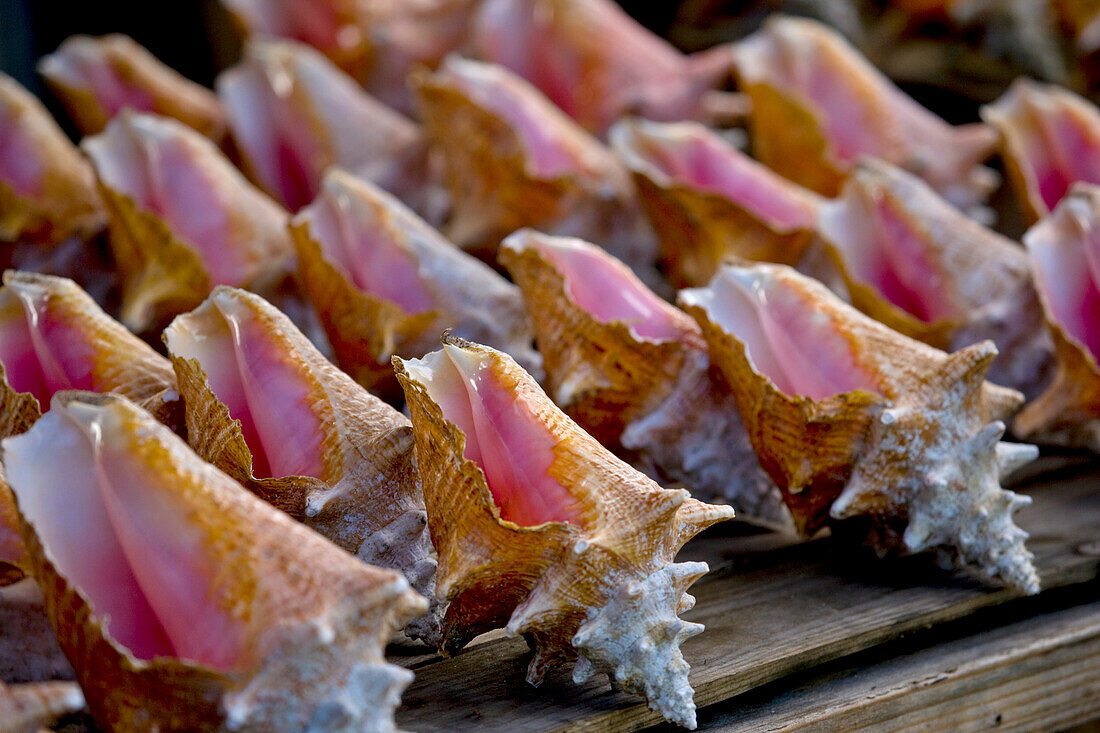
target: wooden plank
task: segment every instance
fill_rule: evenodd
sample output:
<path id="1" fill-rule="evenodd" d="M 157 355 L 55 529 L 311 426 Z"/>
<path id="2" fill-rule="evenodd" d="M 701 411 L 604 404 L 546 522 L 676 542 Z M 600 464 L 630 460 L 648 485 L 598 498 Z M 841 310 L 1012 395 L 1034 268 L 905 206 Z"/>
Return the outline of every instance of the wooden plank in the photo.
<path id="1" fill-rule="evenodd" d="M 711 705 L 790 674 L 863 650 L 915 630 L 954 619 L 1014 598 L 1009 591 L 993 590 L 960 576 L 942 573 L 927 555 L 872 563 L 828 540 L 751 552 L 745 547 L 767 542 L 759 537 L 731 538 L 711 535 L 687 548 L 685 554 L 706 559 L 719 569 L 696 586 L 697 607 L 685 617 L 707 625 L 707 631 L 685 643 L 684 652 L 693 669 L 691 677 L 699 707 Z M 611 691 L 605 677 L 576 687 L 563 669 L 534 691 L 522 683 L 527 651 L 521 639 L 506 638 L 484 643 L 448 660 L 422 657 L 408 663 L 418 676 L 404 695 L 398 723 L 416 731 L 477 729 L 523 731 L 586 730 L 632 730 L 660 723 L 660 718 L 635 697 Z M 1096 577 L 1100 552 L 1100 486 L 1091 463 L 1077 461 L 1056 472 L 1034 476 L 1023 489 L 1034 495 L 1035 504 L 1019 514 L 1019 522 L 1028 532 L 1045 589 L 1083 582 Z"/>
<path id="2" fill-rule="evenodd" d="M 700 728 L 708 730 L 783 733 L 870 730 L 884 733 L 933 730 L 974 731 L 995 728 L 999 731 L 1061 730 L 1100 716 L 1100 600 L 1081 605 L 1038 614 L 1010 624 L 895 657 L 879 664 L 847 667 L 824 678 L 814 678 L 777 695 L 743 703 L 740 697 L 728 702 L 731 713 L 701 715 Z"/>

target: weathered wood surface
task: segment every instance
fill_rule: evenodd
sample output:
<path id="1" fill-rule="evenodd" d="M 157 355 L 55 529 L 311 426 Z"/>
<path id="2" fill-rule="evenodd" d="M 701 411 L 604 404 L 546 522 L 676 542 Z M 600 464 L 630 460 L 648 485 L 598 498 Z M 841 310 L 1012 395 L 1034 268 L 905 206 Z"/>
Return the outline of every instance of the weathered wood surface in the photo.
<path id="1" fill-rule="evenodd" d="M 943 623 L 1015 598 L 1011 592 L 991 589 L 969 579 L 940 571 L 928 556 L 873 562 L 828 539 L 799 544 L 775 535 L 727 538 L 713 533 L 688 546 L 683 554 L 710 562 L 716 571 L 694 587 L 699 604 L 684 617 L 706 624 L 707 631 L 685 643 L 684 654 L 692 666 L 691 679 L 700 709 L 797 672 L 850 655 L 914 631 Z M 411 730 L 633 730 L 662 722 L 635 697 L 612 691 L 605 678 L 575 687 L 564 668 L 534 691 L 522 683 L 527 651 L 522 639 L 496 638 L 468 649 L 452 659 L 416 657 L 404 660 L 418 675 L 404 697 L 398 723 Z M 1019 523 L 1033 535 L 1030 543 L 1046 590 L 1095 579 L 1100 563 L 1100 483 L 1093 464 L 1078 460 L 1014 487 L 1034 495 L 1034 505 L 1019 514 Z"/>
<path id="2" fill-rule="evenodd" d="M 1094 600 L 1072 607 L 1029 614 L 1025 619 L 987 630 L 970 628 L 965 636 L 897 656 L 869 666 L 849 665 L 827 675 L 804 680 L 793 689 L 754 700 L 733 699 L 727 703 L 731 712 L 701 715 L 700 727 L 708 730 L 779 733 L 874 730 L 878 732 L 946 730 L 955 731 L 997 730 L 1002 731 L 1062 730 L 1100 716 L 1100 601 Z"/>

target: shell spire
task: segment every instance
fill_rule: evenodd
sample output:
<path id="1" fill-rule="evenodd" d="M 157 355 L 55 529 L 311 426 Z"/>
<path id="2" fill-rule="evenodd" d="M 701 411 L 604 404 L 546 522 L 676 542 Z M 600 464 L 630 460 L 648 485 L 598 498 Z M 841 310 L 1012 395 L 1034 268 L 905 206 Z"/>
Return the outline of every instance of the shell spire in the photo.
<path id="1" fill-rule="evenodd" d="M 490 0 L 483 2 L 472 25 L 471 45 L 479 59 L 504 65 L 540 89 L 556 105 L 593 134 L 602 136 L 614 121 L 627 114 L 654 120 L 696 119 L 712 123 L 744 112 L 744 101 L 737 95 L 717 91 L 730 77 L 733 59 L 729 46 L 721 46 L 689 57 L 643 26 L 610 0 Z"/>
<path id="2" fill-rule="evenodd" d="M 316 309 L 341 367 L 367 388 L 394 402 L 402 398 L 389 360 L 392 355 L 417 358 L 438 345 L 438 334 L 450 327 L 457 335 L 482 341 L 509 353 L 531 372 L 541 374 L 541 358 L 533 347 L 529 321 L 519 290 L 487 266 L 457 248 L 395 198 L 378 187 L 333 168 L 325 176 L 319 197 L 292 220 L 291 227 L 297 249 L 300 282 Z"/>
<path id="3" fill-rule="evenodd" d="M 134 331 L 154 330 L 177 314 L 197 306 L 217 283 L 254 288 L 271 287 L 286 277 L 293 250 L 286 228 L 287 213 L 248 183 L 210 140 L 175 120 L 123 110 L 100 135 L 83 140 L 82 147 L 92 160 L 111 219 L 111 242 L 122 279 L 122 321 Z"/>
<path id="4" fill-rule="evenodd" d="M 220 144 L 226 135 L 225 115 L 215 95 L 208 89 L 187 79 L 162 63 L 147 50 L 125 34 L 112 34 L 100 37 L 78 35 L 67 38 L 57 50 L 39 60 L 38 70 L 83 134 L 90 135 L 100 133 L 112 118 L 123 109 L 159 114 L 176 119 Z"/>
<path id="5" fill-rule="evenodd" d="M 908 97 L 854 49 L 840 34 L 815 21 L 773 15 L 757 33 L 734 45 L 735 66 L 741 87 L 752 99 L 751 126 L 755 157 L 784 176 L 823 195 L 834 196 L 860 156 L 879 157 L 920 175 L 941 195 L 964 211 L 982 203 L 998 182 L 992 171 L 980 165 L 996 147 L 996 132 L 980 123 L 955 128 Z"/>
<path id="6" fill-rule="evenodd" d="M 577 239 L 554 237 L 523 229 L 504 241 L 499 258 L 523 292 L 534 321 L 537 340 L 545 359 L 548 392 L 573 420 L 608 447 L 621 452 L 658 480 L 681 481 L 696 497 L 726 500 L 740 512 L 759 517 L 782 520 L 786 514 L 773 483 L 761 470 L 728 388 L 711 367 L 703 334 L 692 319 L 648 290 L 625 266 L 595 246 Z"/>
<path id="7" fill-rule="evenodd" d="M 435 562 L 426 530 L 424 504 L 415 476 L 412 432 L 408 420 L 328 362 L 287 317 L 257 295 L 220 285 L 198 309 L 175 319 L 164 334 L 185 402 L 189 440 L 196 452 L 255 493 L 371 565 L 393 568 L 405 573 L 413 587 L 430 596 L 434 590 Z M 433 614 L 410 627 L 409 633 L 436 644 L 441 607 L 433 607 Z"/>
<path id="8" fill-rule="evenodd" d="M 473 249 L 491 259 L 503 238 L 522 227 L 532 227 L 554 234 L 582 237 L 603 247 L 648 279 L 657 277 L 654 267 L 657 243 L 640 207 L 628 172 L 608 149 L 582 129 L 533 86 L 503 67 L 450 56 L 436 73 L 415 77 L 427 136 L 441 157 L 454 212 L 445 234 L 464 249 Z"/>
<path id="9" fill-rule="evenodd" d="M 107 221 L 103 205 L 97 190 L 92 169 L 38 99 L 9 76 L 0 72 L 0 241 L 30 240 L 44 244 L 55 244 L 72 235 L 89 236 L 99 231 Z"/>
<path id="10" fill-rule="evenodd" d="M 844 303 L 818 283 L 778 264 L 724 268 L 709 288 L 683 291 L 680 300 L 702 326 L 715 361 L 729 381 L 761 462 L 783 492 L 799 526 L 808 533 L 827 522 L 865 516 L 873 521 L 871 540 L 882 552 L 897 548 L 916 553 L 933 547 L 988 578 L 1027 593 L 1038 593 L 1039 581 L 1025 544 L 1027 534 L 1012 524 L 1012 514 L 1031 499 L 1000 488 L 1003 475 L 1038 455 L 1034 446 L 1002 446 L 1003 423 L 1024 401 L 1019 393 L 984 381 L 998 350 L 987 340 L 949 355 L 900 335 Z"/>
<path id="11" fill-rule="evenodd" d="M 421 359 L 393 361 L 410 407 L 432 540 L 439 557 L 438 595 L 451 601 L 444 622 L 444 650 L 457 650 L 478 633 L 505 625 L 511 633 L 525 635 L 535 650 L 526 678 L 537 685 L 551 666 L 576 657 L 575 675 L 581 680 L 593 671 L 605 671 L 627 690 L 646 696 L 651 707 L 684 726 L 695 727 L 695 713 L 679 642 L 700 630 L 694 625 L 684 625 L 676 616 L 694 604 L 684 590 L 708 569 L 704 563 L 672 563 L 676 553 L 687 540 L 711 524 L 732 517 L 733 509 L 699 503 L 682 490 L 664 490 L 619 460 L 564 415 L 510 357 L 493 349 L 444 335 L 443 348 Z"/>
<path id="12" fill-rule="evenodd" d="M 70 391 L 55 395 L 51 409 L 27 434 L 4 441 L 4 463 L 21 512 L 23 530 L 50 619 L 97 721 L 109 729 L 183 731 L 243 730 L 393 731 L 393 708 L 412 673 L 384 662 L 382 651 L 389 634 L 427 606 L 399 573 L 367 566 L 248 493 L 233 480 L 197 457 L 178 437 L 123 397 Z"/>
<path id="13" fill-rule="evenodd" d="M 320 190 L 323 173 L 332 166 L 341 167 L 393 193 L 424 215 L 437 220 L 445 207 L 445 194 L 430 184 L 426 142 L 418 125 L 365 93 L 360 86 L 312 47 L 290 41 L 254 40 L 246 43 L 243 61 L 220 75 L 215 86 L 226 108 L 235 141 L 252 180 L 293 212 L 310 202 Z"/>
<path id="14" fill-rule="evenodd" d="M 1096 325 L 1100 316 L 1100 186 L 1078 182 L 1061 201 L 1051 215 L 1034 226 L 1024 235 L 1024 242 L 1031 257 L 1048 327 L 1055 344 L 1057 365 L 1053 381 L 1041 395 L 1027 405 L 1014 422 L 1013 429 L 1030 440 L 1086 448 L 1100 453 L 1100 330 Z"/>

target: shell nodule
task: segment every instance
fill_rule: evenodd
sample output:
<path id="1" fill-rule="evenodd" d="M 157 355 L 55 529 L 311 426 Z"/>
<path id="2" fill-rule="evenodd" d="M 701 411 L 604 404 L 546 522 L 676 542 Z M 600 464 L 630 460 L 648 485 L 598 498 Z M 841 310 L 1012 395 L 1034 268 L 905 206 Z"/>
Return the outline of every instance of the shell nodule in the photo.
<path id="1" fill-rule="evenodd" d="M 648 698 L 650 706 L 683 725 L 694 726 L 694 708 L 678 643 L 699 630 L 676 616 L 692 605 L 685 589 L 707 569 L 704 563 L 673 564 L 674 555 L 685 542 L 704 528 L 734 515 L 731 508 L 707 505 L 690 498 L 686 491 L 663 489 L 619 460 L 564 415 L 510 357 L 493 349 L 445 335 L 443 348 L 419 360 L 393 360 L 407 398 L 417 444 L 418 462 L 432 539 L 439 557 L 438 594 L 451 602 L 444 620 L 445 649 L 458 649 L 477 634 L 500 626 L 526 636 L 535 649 L 527 680 L 536 685 L 553 663 L 577 658 L 577 678 L 584 678 L 589 668 L 608 672 L 617 683 Z"/>
<path id="2" fill-rule="evenodd" d="M 398 573 L 366 565 L 261 501 L 193 453 L 181 439 L 122 396 L 63 391 L 54 396 L 51 410 L 25 434 L 3 441 L 3 460 L 18 503 L 23 532 L 50 619 L 97 721 L 111 730 L 217 731 L 319 730 L 330 731 L 393 730 L 392 710 L 412 673 L 385 663 L 381 652 L 390 634 L 427 605 Z"/>
<path id="3" fill-rule="evenodd" d="M 1022 405 L 1023 395 L 983 380 L 998 351 L 988 340 L 949 355 L 903 336 L 849 307 L 821 285 L 780 264 L 724 268 L 708 288 L 681 292 L 681 303 L 700 323 L 711 347 L 712 357 L 727 377 L 760 460 L 784 494 L 800 528 L 811 533 L 828 521 L 863 516 L 884 524 L 896 519 L 908 523 L 903 536 L 877 538 L 912 553 L 939 547 L 988 578 L 1028 593 L 1038 593 L 1039 581 L 1024 543 L 1027 535 L 1012 523 L 1012 514 L 1031 500 L 1000 488 L 1001 479 L 1039 454 L 1033 446 L 1000 443 L 1004 421 Z"/>

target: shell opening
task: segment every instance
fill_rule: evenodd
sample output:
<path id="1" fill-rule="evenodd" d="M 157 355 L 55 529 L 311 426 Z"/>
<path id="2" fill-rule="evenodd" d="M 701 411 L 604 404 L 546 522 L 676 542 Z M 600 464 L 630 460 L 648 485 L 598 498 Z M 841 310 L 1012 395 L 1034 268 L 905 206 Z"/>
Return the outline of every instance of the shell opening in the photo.
<path id="1" fill-rule="evenodd" d="M 42 147 L 29 127 L 31 116 L 20 109 L 21 95 L 31 95 L 19 87 L 17 91 L 9 87 L 17 87 L 16 83 L 0 76 L 0 181 L 9 186 L 20 196 L 34 197 L 39 194 L 47 168 L 47 163 L 37 151 Z"/>
<path id="2" fill-rule="evenodd" d="M 523 527 L 537 526 L 549 522 L 566 522 L 581 525 L 581 511 L 578 498 L 549 473 L 555 458 L 556 439 L 539 417 L 538 406 L 516 397 L 514 391 L 500 381 L 493 366 L 498 353 L 488 349 L 476 350 L 446 342 L 443 348 L 420 359 L 404 362 L 408 373 L 425 388 L 446 419 L 465 434 L 464 457 L 480 466 L 502 519 Z"/>
<path id="3" fill-rule="evenodd" d="M 811 193 L 785 180 L 739 151 L 702 125 L 695 123 L 662 124 L 639 120 L 620 123 L 611 132 L 614 147 L 628 160 L 637 159 L 633 164 L 641 169 L 654 168 L 673 182 L 689 188 L 719 195 L 731 200 L 773 226 L 786 230 L 812 227 L 816 218 L 817 198 Z"/>
<path id="4" fill-rule="evenodd" d="M 751 268 L 725 266 L 707 288 L 684 291 L 681 296 L 685 303 L 702 307 L 714 322 L 742 343 L 754 367 L 771 380 L 783 393 L 819 399 L 860 389 L 878 392 L 877 381 L 856 364 L 848 338 L 834 328 L 829 314 L 793 289 L 785 286 L 778 275 L 785 269 L 781 266 L 759 265 Z"/>
<path id="5" fill-rule="evenodd" d="M 147 60 L 130 47 L 137 46 L 128 37 L 114 35 L 98 39 L 86 36 L 74 36 L 63 42 L 56 52 L 43 58 L 39 66 L 40 73 L 55 84 L 62 84 L 90 95 L 103 110 L 107 118 L 111 118 L 127 107 L 137 111 L 155 111 L 156 104 L 152 94 L 134 83 L 128 83 L 121 74 L 134 71 L 126 68 L 129 62 Z M 138 57 L 126 60 L 125 54 Z"/>
<path id="6" fill-rule="evenodd" d="M 405 218 L 403 231 L 417 237 L 417 225 L 427 226 L 395 198 L 367 182 L 355 178 L 346 172 L 331 169 L 326 175 L 320 196 L 300 214 L 297 220 L 308 224 L 310 237 L 319 244 L 326 258 L 344 272 L 360 290 L 397 305 L 407 314 L 414 315 L 429 312 L 435 307 L 435 300 L 421 281 L 417 256 L 399 240 L 400 233 L 395 230 L 395 217 Z"/>
<path id="7" fill-rule="evenodd" d="M 531 246 L 552 263 L 564 280 L 567 291 L 576 304 L 600 322 L 606 324 L 617 321 L 627 324 L 635 336 L 659 342 L 681 340 L 685 338 L 685 330 L 679 313 L 645 286 L 626 265 L 594 246 L 576 238 L 552 237 L 525 229 L 509 237 L 502 245 L 518 251 Z"/>
<path id="8" fill-rule="evenodd" d="M 148 490 L 163 478 L 155 466 L 145 463 L 117 433 L 122 415 L 98 404 L 54 401 L 53 407 L 28 433 L 4 441 L 4 462 L 22 514 L 35 531 L 57 571 L 84 594 L 98 618 L 103 619 L 112 637 L 139 659 L 167 656 L 186 658 L 222 671 L 232 669 L 238 662 L 244 642 L 243 630 L 230 614 L 207 601 L 215 575 L 205 556 L 202 533 L 168 506 L 164 490 Z"/>
<path id="9" fill-rule="evenodd" d="M 1029 230 L 1024 239 L 1034 264 L 1036 282 L 1052 318 L 1089 350 L 1095 358 L 1100 359 L 1100 226 L 1100 187 L 1079 183 L 1071 194 L 1062 200 L 1052 215 Z"/>
<path id="10" fill-rule="evenodd" d="M 323 433 L 319 418 L 310 407 L 311 386 L 293 361 L 286 359 L 283 346 L 265 319 L 259 296 L 222 286 L 200 308 L 175 320 L 164 334 L 169 353 L 178 358 L 196 360 L 205 373 L 214 394 L 228 409 L 231 417 L 240 421 L 242 434 L 252 454 L 252 472 L 254 477 L 310 476 L 324 479 Z"/>

